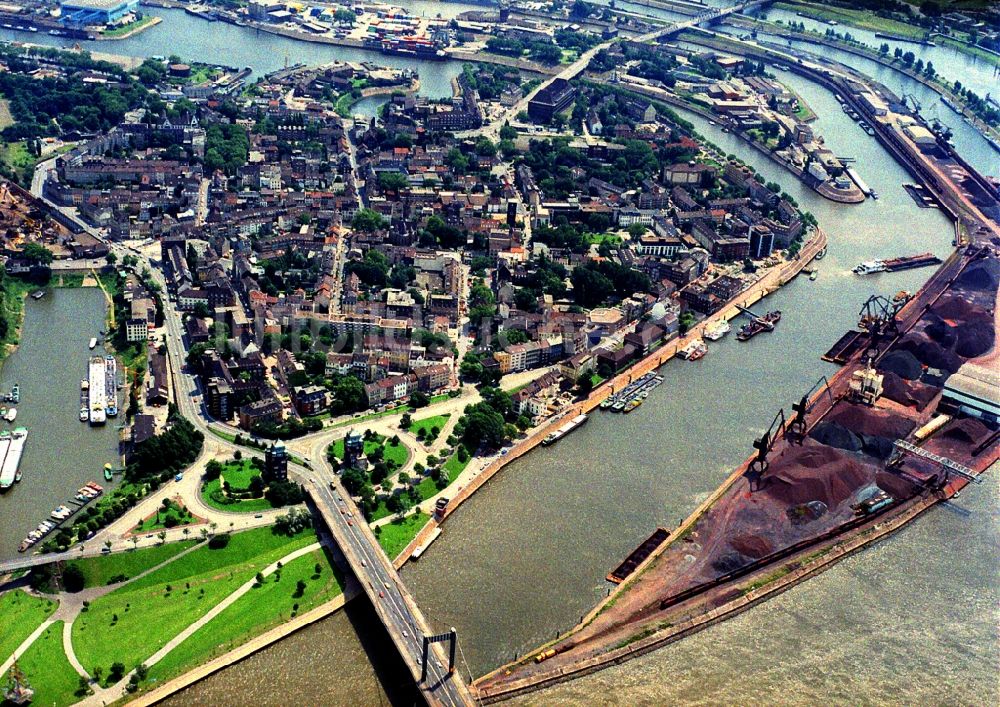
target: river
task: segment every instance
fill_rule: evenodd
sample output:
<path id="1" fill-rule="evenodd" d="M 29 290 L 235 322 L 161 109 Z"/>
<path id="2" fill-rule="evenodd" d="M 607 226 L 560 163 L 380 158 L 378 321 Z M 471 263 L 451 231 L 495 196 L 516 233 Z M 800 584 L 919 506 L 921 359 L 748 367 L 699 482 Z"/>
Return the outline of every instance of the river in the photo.
<path id="1" fill-rule="evenodd" d="M 110 462 L 117 466 L 117 424 L 95 429 L 78 420 L 80 381 L 87 375 L 88 340 L 104 328 L 105 300 L 98 288 L 53 289 L 41 300 L 27 299 L 20 345 L 7 359 L 0 370 L 0 390 L 7 392 L 15 382 L 20 386 L 21 398 L 15 425 L 27 427 L 29 434 L 20 466 L 24 479 L 0 498 L 0 559 L 17 557 L 17 546 L 27 533 L 48 516 L 55 507 L 71 498 L 79 487 L 92 480 L 108 486 L 103 478 L 103 465 Z"/>
<path id="2" fill-rule="evenodd" d="M 462 65 L 456 62 L 430 61 L 379 54 L 359 49 L 307 42 L 220 22 L 208 22 L 178 9 L 150 8 L 151 13 L 163 18 L 163 22 L 130 38 L 116 41 L 82 41 L 40 33 L 32 34 L 0 28 L 0 40 L 30 42 L 62 47 L 82 46 L 95 51 L 142 57 L 178 55 L 185 60 L 219 64 L 235 67 L 249 67 L 254 71 L 250 81 L 294 63 L 315 65 L 336 60 L 366 62 L 389 67 L 414 69 L 419 71 L 422 94 L 435 98 L 452 96 L 451 79 L 460 73 Z M 452 3 L 434 3 L 426 1 L 408 4 L 416 11 L 452 13 L 474 7 Z"/>
<path id="3" fill-rule="evenodd" d="M 983 174 L 996 176 L 1000 174 L 1000 154 L 990 146 L 980 132 L 965 122 L 959 114 L 944 105 L 938 93 L 898 71 L 867 58 L 855 55 L 838 48 L 810 43 L 806 41 L 790 40 L 760 32 L 757 41 L 766 41 L 785 49 L 800 50 L 847 65 L 882 83 L 900 97 L 906 94 L 920 102 L 922 116 L 929 121 L 936 120 L 951 128 L 956 149 L 967 161 Z M 724 25 L 718 28 L 720 32 L 734 36 L 747 34 L 744 30 Z M 768 68 L 785 80 L 789 74 Z"/>
<path id="4" fill-rule="evenodd" d="M 827 202 L 733 136 L 692 117 L 700 131 L 727 151 L 744 157 L 813 212 L 830 235 L 829 255 L 820 263 L 818 281 L 798 280 L 760 305 L 785 312 L 778 330 L 743 344 L 724 339 L 700 362 L 673 361 L 662 370 L 667 381 L 630 417 L 596 413 L 587 425 L 552 448 L 541 449 L 511 465 L 450 518 L 442 536 L 420 561 L 402 570 L 403 579 L 434 626 L 458 628 L 462 672 L 482 673 L 572 626 L 609 587 L 602 577 L 657 525 L 674 526 L 750 452 L 750 440 L 832 367 L 818 358 L 854 321 L 867 295 L 919 288 L 928 270 L 856 278 L 849 271 L 860 260 L 932 250 L 942 255 L 949 250 L 953 230 L 940 211 L 917 208 L 899 185 L 911 178 L 846 116 L 829 93 L 795 76 L 783 76 L 821 116 L 817 127 L 837 153 L 859 157 L 859 173 L 883 198 L 851 207 Z M 782 701 L 884 702 L 899 694 L 933 696 L 947 690 L 949 701 L 995 704 L 997 585 L 996 480 L 990 486 L 969 489 L 961 501 L 969 515 L 938 507 L 910 528 L 759 609 L 650 656 L 534 698 L 535 702 L 679 701 L 748 703 Z M 369 611 L 356 609 L 330 618 L 179 694 L 171 703 L 262 704 L 412 702 L 398 664 Z M 248 31 L 215 22 L 210 41 L 203 22 L 168 47 L 146 48 L 142 54 L 178 53 L 190 59 L 250 66 L 246 52 L 276 55 L 253 58 L 263 72 L 278 67 L 286 50 L 293 61 L 318 61 L 344 50 L 279 41 L 273 49 L 219 42 L 215 32 Z M 913 685 L 944 665 L 950 675 L 918 694 Z M 151 44 L 161 27 L 133 39 Z"/>
<path id="5" fill-rule="evenodd" d="M 996 93 L 1000 79 L 1000 68 L 988 61 L 961 51 L 951 45 L 930 46 L 909 42 L 904 42 L 876 37 L 874 31 L 844 25 L 830 26 L 824 21 L 798 16 L 794 12 L 782 9 L 768 8 L 752 13 L 771 22 L 781 22 L 787 25 L 791 22 L 803 23 L 806 28 L 824 34 L 829 28 L 842 35 L 849 34 L 856 40 L 877 50 L 882 44 L 889 44 L 891 57 L 897 47 L 904 52 L 910 51 L 925 63 L 932 61 L 937 73 L 952 81 L 957 79 L 981 96 L 991 92 Z"/>

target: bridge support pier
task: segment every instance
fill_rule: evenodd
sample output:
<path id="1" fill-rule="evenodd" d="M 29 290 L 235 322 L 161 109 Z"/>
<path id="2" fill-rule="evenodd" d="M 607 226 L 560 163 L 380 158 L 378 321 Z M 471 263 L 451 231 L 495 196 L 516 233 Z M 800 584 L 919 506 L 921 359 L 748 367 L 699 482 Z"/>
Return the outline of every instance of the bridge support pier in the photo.
<path id="1" fill-rule="evenodd" d="M 438 634 L 431 636 L 423 636 L 423 642 L 420 683 L 425 682 L 427 675 L 427 663 L 429 656 L 429 648 L 432 643 L 447 641 L 449 642 L 449 660 L 448 671 L 449 675 L 454 673 L 455 665 L 457 642 L 457 630 L 453 627 L 446 633 Z"/>

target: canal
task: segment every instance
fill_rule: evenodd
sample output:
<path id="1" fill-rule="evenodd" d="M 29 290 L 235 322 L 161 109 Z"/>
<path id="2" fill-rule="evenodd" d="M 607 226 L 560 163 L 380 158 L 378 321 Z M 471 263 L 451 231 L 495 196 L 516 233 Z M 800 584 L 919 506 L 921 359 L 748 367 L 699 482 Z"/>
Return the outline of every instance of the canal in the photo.
<path id="1" fill-rule="evenodd" d="M 463 670 L 482 673 L 571 627 L 609 588 L 603 576 L 656 525 L 674 526 L 750 452 L 749 440 L 767 426 L 779 407 L 788 405 L 834 367 L 821 363 L 818 356 L 854 322 L 866 296 L 918 288 L 928 270 L 857 279 L 849 270 L 860 260 L 932 250 L 945 255 L 952 239 L 951 225 L 938 211 L 918 209 L 900 187 L 910 176 L 842 113 L 831 95 L 796 76 L 783 76 L 821 116 L 817 127 L 837 153 L 859 157 L 859 173 L 883 198 L 852 207 L 827 202 L 733 136 L 692 117 L 699 130 L 726 151 L 740 155 L 812 211 L 830 235 L 830 249 L 816 282 L 800 279 L 758 306 L 784 310 L 779 330 L 744 344 L 724 339 L 700 362 L 673 361 L 662 370 L 667 382 L 630 417 L 596 413 L 585 427 L 551 448 L 541 449 L 511 465 L 456 513 L 425 557 L 403 570 L 403 578 L 434 627 L 458 628 Z M 771 702 L 778 693 L 803 702 L 823 685 L 836 702 L 885 701 L 877 686 L 913 685 L 935 667 L 950 666 L 946 684 L 972 704 L 996 693 L 990 677 L 996 664 L 997 548 L 999 544 L 995 483 L 968 491 L 955 509 L 937 508 L 905 531 L 759 609 L 650 656 L 535 698 L 534 702 L 605 702 L 610 689 L 644 703 L 718 696 L 722 702 Z M 398 664 L 370 610 L 354 609 L 332 617 L 177 695 L 171 703 L 247 704 L 412 702 Z M 100 49 L 140 55 L 177 53 L 189 59 L 253 67 L 259 74 L 296 61 L 313 63 L 351 56 L 351 50 L 305 44 L 157 9 L 169 22 L 122 44 L 101 43 Z M 458 64 L 417 63 L 425 93 L 446 96 Z M 366 59 L 395 66 L 398 58 L 363 55 Z M 75 392 L 78 367 L 65 364 Z M 4 387 L 17 353 L 3 369 Z"/>
<path id="2" fill-rule="evenodd" d="M 16 383 L 20 386 L 21 398 L 15 425 L 27 427 L 29 434 L 20 466 L 24 479 L 0 498 L 0 560 L 16 557 L 19 542 L 57 506 L 71 498 L 79 487 L 92 480 L 109 487 L 103 478 L 103 465 L 110 462 L 117 466 L 118 425 L 112 423 L 99 429 L 78 421 L 80 381 L 87 376 L 88 341 L 104 328 L 105 298 L 98 288 L 53 289 L 41 300 L 26 299 L 25 318 L 19 346 L 3 363 L 0 373 L 0 390 L 6 392 Z"/>

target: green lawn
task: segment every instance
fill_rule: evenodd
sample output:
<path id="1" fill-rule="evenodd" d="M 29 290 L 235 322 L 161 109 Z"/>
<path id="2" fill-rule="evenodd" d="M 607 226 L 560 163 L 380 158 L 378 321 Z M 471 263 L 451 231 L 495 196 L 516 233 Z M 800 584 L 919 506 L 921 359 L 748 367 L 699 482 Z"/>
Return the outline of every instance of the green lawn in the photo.
<path id="1" fill-rule="evenodd" d="M 450 417 L 450 414 L 436 415 L 429 417 L 414 421 L 409 430 L 413 435 L 423 439 L 428 443 L 433 441 L 437 437 L 431 435 L 432 428 L 437 427 L 439 433 L 443 430 Z"/>
<path id="2" fill-rule="evenodd" d="M 334 109 L 337 114 L 342 117 L 350 117 L 352 108 L 359 99 L 354 98 L 348 91 L 337 98 Z"/>
<path id="3" fill-rule="evenodd" d="M 405 517 L 402 521 L 395 520 L 391 523 L 379 527 L 378 541 L 389 558 L 393 559 L 400 554 L 413 539 L 430 518 L 428 514 L 420 512 Z"/>
<path id="4" fill-rule="evenodd" d="M 343 579 L 323 549 L 318 549 L 285 565 L 280 572 L 280 579 L 276 577 L 277 572 L 267 577 L 262 585 L 242 597 L 172 651 L 150 670 L 150 678 L 161 681 L 168 679 L 229 650 L 279 624 L 332 599 L 343 592 Z M 296 596 L 296 582 L 300 579 L 307 584 L 302 596 Z M 317 564 L 322 568 L 318 575 L 314 572 Z"/>
<path id="5" fill-rule="evenodd" d="M 212 497 L 213 492 L 221 489 L 222 479 L 215 479 L 204 484 L 202 488 L 202 497 L 206 504 L 216 509 L 233 512 L 249 512 L 256 513 L 265 510 L 269 510 L 273 508 L 272 504 L 265 498 L 260 498 L 240 499 L 233 503 L 222 503 Z"/>
<path id="6" fill-rule="evenodd" d="M 101 36 L 107 38 L 116 38 L 121 37 L 131 32 L 141 29 L 154 22 L 158 18 L 151 16 L 147 16 L 142 19 L 113 29 L 105 29 L 100 32 Z"/>
<path id="7" fill-rule="evenodd" d="M 57 610 L 57 603 L 51 600 L 34 597 L 21 590 L 14 590 L 0 596 L 0 663 L 6 660 L 27 637 L 49 616 Z"/>
<path id="8" fill-rule="evenodd" d="M 78 693 L 80 677 L 69 662 L 64 652 L 62 640 L 63 622 L 58 620 L 50 626 L 32 645 L 18 661 L 18 665 L 34 693 L 32 703 L 36 705 L 69 705 L 78 701 L 85 693 Z"/>
<path id="9" fill-rule="evenodd" d="M 90 671 L 99 665 L 106 671 L 113 662 L 120 661 L 130 669 L 149 657 L 176 635 L 268 564 L 291 552 L 316 540 L 315 532 L 307 531 L 292 538 L 272 534 L 270 527 L 233 534 L 228 547 L 217 550 L 204 546 L 140 579 L 96 600 L 73 624 L 73 642 L 80 661 Z"/>
<path id="10" fill-rule="evenodd" d="M 465 462 L 460 461 L 456 451 L 445 463 L 442 468 L 448 475 L 449 484 L 450 483 L 454 482 L 457 478 L 468 465 L 471 460 L 471 456 L 467 457 Z"/>
<path id="11" fill-rule="evenodd" d="M 189 510 L 172 499 L 167 499 L 169 503 L 168 507 L 159 507 L 156 513 L 138 524 L 134 532 L 139 533 L 147 533 L 163 529 L 189 525 L 195 521 L 194 517 Z"/>
<path id="12" fill-rule="evenodd" d="M 230 461 L 223 464 L 223 470 L 221 478 L 206 482 L 202 487 L 202 497 L 206 504 L 216 509 L 233 512 L 244 512 L 255 513 L 273 508 L 272 504 L 265 498 L 233 498 L 230 503 L 225 502 L 226 498 L 222 491 L 224 481 L 228 482 L 233 491 L 246 491 L 250 486 L 251 479 L 261 474 L 260 470 L 252 464 L 251 459 L 246 458 L 239 461 Z"/>
<path id="13" fill-rule="evenodd" d="M 102 586 L 109 584 L 111 579 L 123 576 L 127 579 L 138 575 L 145 571 L 162 563 L 194 545 L 196 541 L 191 540 L 137 549 L 131 551 L 81 559 L 69 563 L 82 569 L 87 587 Z"/>
<path id="14" fill-rule="evenodd" d="M 841 24 L 913 38 L 922 38 L 926 33 L 923 28 L 888 18 L 880 17 L 868 11 L 851 9 L 806 3 L 793 3 L 779 2 L 774 7 L 797 12 L 801 11 L 807 16 L 823 20 L 834 20 Z"/>

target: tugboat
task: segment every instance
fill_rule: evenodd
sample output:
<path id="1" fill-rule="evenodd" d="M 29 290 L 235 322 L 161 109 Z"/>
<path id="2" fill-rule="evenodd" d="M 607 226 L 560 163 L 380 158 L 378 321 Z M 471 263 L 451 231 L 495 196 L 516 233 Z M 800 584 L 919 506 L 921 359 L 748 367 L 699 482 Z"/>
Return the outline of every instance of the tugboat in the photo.
<path id="1" fill-rule="evenodd" d="M 82 422 L 86 422 L 89 417 L 89 412 L 86 406 L 80 407 L 79 416 L 79 420 Z"/>
<path id="2" fill-rule="evenodd" d="M 20 399 L 20 392 L 19 385 L 15 383 L 12 388 L 10 395 L 10 401 L 14 403 L 19 403 Z"/>
<path id="3" fill-rule="evenodd" d="M 104 467 L 104 476 L 107 481 L 113 481 L 113 472 L 112 467 L 110 463 L 106 463 Z"/>

